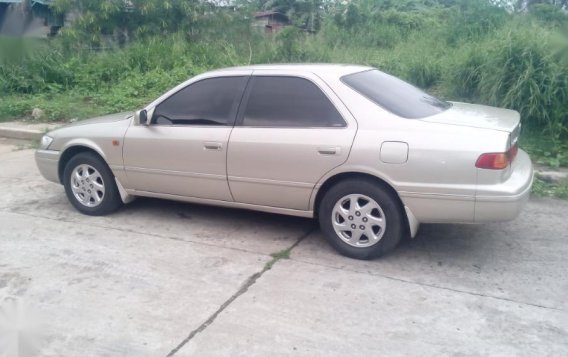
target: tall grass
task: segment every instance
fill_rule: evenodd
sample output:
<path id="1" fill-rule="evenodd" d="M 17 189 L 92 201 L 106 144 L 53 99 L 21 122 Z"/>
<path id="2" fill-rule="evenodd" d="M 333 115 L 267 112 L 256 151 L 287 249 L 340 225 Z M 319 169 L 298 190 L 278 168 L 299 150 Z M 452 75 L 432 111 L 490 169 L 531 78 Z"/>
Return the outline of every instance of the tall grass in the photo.
<path id="1" fill-rule="evenodd" d="M 447 99 L 482 103 L 519 110 L 526 125 L 534 130 L 544 131 L 555 141 L 564 140 L 568 135 L 568 43 L 562 15 L 554 12 L 554 22 L 542 18 L 553 15 L 512 14 L 480 1 L 455 1 L 458 5 L 451 7 L 409 6 L 414 2 L 406 1 L 403 5 L 385 8 L 386 1 L 368 2 L 358 6 L 351 4 L 325 17 L 321 30 L 316 34 L 309 34 L 291 26 L 275 36 L 266 36 L 253 30 L 242 14 L 223 14 L 226 19 L 224 27 L 212 20 L 202 21 L 199 32 L 182 32 L 156 37 L 142 38 L 122 48 L 93 51 L 65 37 L 30 47 L 25 43 L 3 45 L 0 53 L 13 53 L 13 56 L 0 56 L 0 120 L 24 116 L 30 113 L 34 106 L 44 106 L 51 119 L 63 119 L 140 107 L 172 86 L 193 75 L 214 68 L 272 62 L 333 62 L 371 65 L 396 75 Z M 7 39 L 0 39 L 0 45 Z"/>
<path id="2" fill-rule="evenodd" d="M 464 45 L 463 52 L 449 61 L 444 83 L 446 93 L 450 95 L 454 93 L 459 97 L 493 105 L 515 109 L 522 113 L 525 123 L 532 129 L 543 129 L 551 136 L 552 140 L 558 140 L 565 135 L 568 125 L 568 65 L 562 54 L 561 47 L 555 40 L 558 33 L 548 29 L 530 24 L 512 22 L 484 40 L 476 43 Z"/>

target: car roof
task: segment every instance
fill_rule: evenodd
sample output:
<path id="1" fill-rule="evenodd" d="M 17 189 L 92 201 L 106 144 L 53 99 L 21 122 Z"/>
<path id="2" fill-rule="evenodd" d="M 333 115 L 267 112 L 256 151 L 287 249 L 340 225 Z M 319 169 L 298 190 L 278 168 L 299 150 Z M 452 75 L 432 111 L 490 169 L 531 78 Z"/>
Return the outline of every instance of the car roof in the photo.
<path id="1" fill-rule="evenodd" d="M 264 64 L 244 66 L 219 69 L 214 72 L 218 72 L 236 70 L 272 70 L 279 71 L 302 72 L 308 72 L 318 74 L 328 74 L 341 76 L 372 69 L 372 67 L 348 64 L 316 64 L 295 63 L 291 64 Z"/>

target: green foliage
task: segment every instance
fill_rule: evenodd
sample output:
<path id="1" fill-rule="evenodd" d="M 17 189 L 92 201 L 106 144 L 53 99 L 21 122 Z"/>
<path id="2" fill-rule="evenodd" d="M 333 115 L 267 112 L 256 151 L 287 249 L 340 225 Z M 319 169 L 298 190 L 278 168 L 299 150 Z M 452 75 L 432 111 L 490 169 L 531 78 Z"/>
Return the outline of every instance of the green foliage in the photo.
<path id="1" fill-rule="evenodd" d="M 534 162 L 539 165 L 555 168 L 564 167 L 568 167 L 568 141 L 557 142 L 550 140 L 549 135 L 542 135 L 542 133 L 529 132 L 528 135 L 522 135 L 520 144 L 522 148 L 531 154 L 531 157 Z"/>
<path id="2" fill-rule="evenodd" d="M 46 112 L 48 120 L 82 118 L 95 114 L 100 114 L 134 109 L 146 104 L 168 89 L 192 76 L 210 69 L 244 64 L 241 57 L 237 59 L 234 48 L 229 42 L 219 41 L 213 44 L 188 42 L 183 34 L 175 34 L 164 38 L 151 38 L 137 42 L 124 48 L 97 52 L 88 50 L 76 52 L 68 52 L 56 44 L 50 46 L 38 47 L 27 56 L 21 58 L 20 64 L 4 62 L 0 64 L 0 92 L 4 96 L 0 102 L 0 121 L 21 117 L 29 117 L 33 108 L 40 107 Z M 168 53 L 160 57 L 159 53 Z"/>
<path id="3" fill-rule="evenodd" d="M 81 13 L 75 21 L 73 27 L 65 27 L 61 34 L 67 45 L 74 46 L 79 43 L 100 46 L 104 46 L 113 40 L 121 44 L 129 39 L 160 35 L 182 31 L 193 34 L 198 33 L 202 23 L 206 23 L 213 14 L 209 3 L 197 0 L 131 0 L 127 1 L 121 0 L 103 0 L 99 1 L 85 0 L 55 0 L 52 8 L 61 13 L 77 10 Z"/>
<path id="4" fill-rule="evenodd" d="M 463 0 L 457 2 L 457 5 L 445 11 L 448 17 L 448 21 L 445 27 L 446 33 L 446 39 L 449 44 L 456 45 L 465 41 L 470 41 L 478 39 L 499 28 L 507 22 L 508 14 L 505 9 L 495 6 L 488 1 L 471 1 Z"/>
<path id="5" fill-rule="evenodd" d="M 35 106 L 44 109 L 50 119 L 65 119 L 138 108 L 186 78 L 213 68 L 270 62 L 333 62 L 371 65 L 403 78 L 449 100 L 476 102 L 519 110 L 525 126 L 534 135 L 545 135 L 549 148 L 540 142 L 530 148 L 550 166 L 568 165 L 562 153 L 567 152 L 568 122 L 568 35 L 567 14 L 560 9 L 561 3 L 550 1 L 525 1 L 519 5 L 529 11 L 512 13 L 509 0 L 356 0 L 345 3 L 316 0 L 250 0 L 244 11 L 217 9 L 199 0 L 132 0 L 133 6 L 126 9 L 124 0 L 57 0 L 55 7 L 61 11 L 79 7 L 83 13 L 73 26 L 65 28 L 61 36 L 51 41 L 36 41 L 0 38 L 0 120 L 28 115 Z M 274 36 L 266 36 L 252 28 L 250 13 L 255 10 L 274 10 L 287 13 L 298 26 L 289 27 Z"/>
<path id="6" fill-rule="evenodd" d="M 300 46 L 303 35 L 300 30 L 294 27 L 287 27 L 280 32 L 277 37 L 276 59 L 281 59 L 282 62 L 289 62 L 300 61 L 304 60 L 305 56 Z"/>
<path id="7" fill-rule="evenodd" d="M 288 259 L 290 258 L 290 254 L 292 249 L 293 249 L 293 245 L 292 247 L 276 252 L 270 254 L 272 258 L 270 261 L 265 264 L 264 271 L 272 269 L 272 268 L 279 260 Z"/>
<path id="8" fill-rule="evenodd" d="M 91 98 L 72 93 L 67 92 L 63 94 L 16 95 L 4 96 L 0 102 L 0 122 L 18 119 L 24 119 L 32 122 L 31 113 L 34 108 L 41 108 L 47 114 L 41 121 L 57 121 L 75 119 L 83 119 L 111 112 L 108 108 L 98 105 L 92 102 Z"/>
<path id="9" fill-rule="evenodd" d="M 544 3 L 540 3 L 534 5 L 529 8 L 529 12 L 533 17 L 546 24 L 550 25 L 550 24 L 554 25 L 565 26 L 568 24 L 568 14 L 560 8 L 551 4 Z"/>
<path id="10" fill-rule="evenodd" d="M 568 182 L 563 182 L 556 184 L 552 184 L 544 181 L 537 177 L 535 177 L 532 188 L 532 193 L 538 196 L 549 197 L 553 197 L 565 199 L 568 199 Z"/>
<path id="11" fill-rule="evenodd" d="M 565 104 L 568 100 L 568 65 L 563 54 L 565 50 L 555 39 L 557 35 L 553 30 L 537 26 L 535 24 L 513 21 L 482 41 L 465 46 L 463 54 L 459 55 L 450 63 L 445 82 L 447 94 L 453 92 L 466 99 L 517 110 L 521 113 L 525 126 L 533 130 L 544 130 L 553 144 L 558 145 L 566 138 L 568 124 L 568 108 Z"/>

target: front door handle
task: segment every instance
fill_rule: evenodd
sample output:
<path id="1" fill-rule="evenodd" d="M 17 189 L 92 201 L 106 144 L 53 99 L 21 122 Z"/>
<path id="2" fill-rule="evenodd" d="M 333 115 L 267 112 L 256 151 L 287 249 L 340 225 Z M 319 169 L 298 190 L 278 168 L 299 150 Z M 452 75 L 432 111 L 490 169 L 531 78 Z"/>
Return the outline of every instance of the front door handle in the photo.
<path id="1" fill-rule="evenodd" d="M 222 144 L 218 142 L 205 142 L 204 144 L 204 148 L 207 150 L 215 150 L 219 151 L 222 150 Z"/>
<path id="2" fill-rule="evenodd" d="M 318 153 L 322 155 L 336 155 L 340 153 L 340 148 L 338 147 L 319 147 L 318 149 Z"/>

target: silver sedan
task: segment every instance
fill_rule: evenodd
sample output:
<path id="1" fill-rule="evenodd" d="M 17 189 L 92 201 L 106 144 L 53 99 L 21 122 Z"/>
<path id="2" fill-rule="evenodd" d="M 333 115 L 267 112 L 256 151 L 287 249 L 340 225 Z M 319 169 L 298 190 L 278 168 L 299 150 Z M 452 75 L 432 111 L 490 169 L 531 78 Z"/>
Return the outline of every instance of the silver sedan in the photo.
<path id="1" fill-rule="evenodd" d="M 372 68 L 348 65 L 263 65 L 219 70 L 198 75 L 172 89 L 136 113 L 122 113 L 80 122 L 51 132 L 44 136 L 35 158 L 44 178 L 64 185 L 68 199 L 80 212 L 91 215 L 109 214 L 138 196 L 154 197 L 316 218 L 329 241 L 340 253 L 353 258 L 367 259 L 379 256 L 390 250 L 406 235 L 415 236 L 420 223 L 478 223 L 515 219 L 528 197 L 533 179 L 531 159 L 517 145 L 520 132 L 520 115 L 512 110 L 440 100 L 399 79 Z"/>

